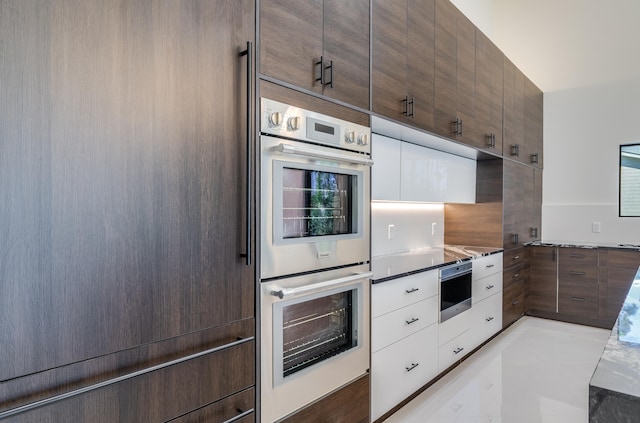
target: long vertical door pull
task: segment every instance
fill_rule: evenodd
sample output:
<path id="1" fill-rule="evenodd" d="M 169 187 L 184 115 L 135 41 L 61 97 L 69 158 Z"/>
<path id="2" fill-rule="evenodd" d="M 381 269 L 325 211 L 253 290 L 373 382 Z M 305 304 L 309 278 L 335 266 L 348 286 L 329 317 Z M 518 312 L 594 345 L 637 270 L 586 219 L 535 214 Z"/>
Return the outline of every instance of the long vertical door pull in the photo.
<path id="1" fill-rule="evenodd" d="M 251 254 L 252 224 L 252 164 L 253 160 L 252 151 L 252 103 L 253 98 L 252 85 L 253 53 L 253 43 L 247 40 L 247 49 L 241 52 L 240 56 L 247 56 L 246 75 L 246 82 L 247 86 L 246 93 L 246 177 L 246 236 L 245 243 L 246 253 L 243 255 L 246 259 L 246 265 L 250 267 L 252 260 Z"/>

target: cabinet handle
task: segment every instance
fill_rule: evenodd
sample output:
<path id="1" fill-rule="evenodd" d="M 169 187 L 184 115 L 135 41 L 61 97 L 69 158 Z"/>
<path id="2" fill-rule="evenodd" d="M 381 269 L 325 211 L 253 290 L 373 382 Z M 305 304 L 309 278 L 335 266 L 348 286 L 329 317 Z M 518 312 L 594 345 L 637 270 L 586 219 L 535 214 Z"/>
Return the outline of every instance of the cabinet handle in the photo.
<path id="1" fill-rule="evenodd" d="M 486 268 L 491 268 L 495 266 L 494 264 L 490 264 L 486 265 Z"/>
<path id="2" fill-rule="evenodd" d="M 515 301 L 513 301 L 512 304 L 513 305 L 515 306 L 516 305 L 521 301 L 517 300 Z"/>
<path id="3" fill-rule="evenodd" d="M 314 80 L 317 81 L 315 82 L 319 81 L 321 85 L 325 86 L 324 69 L 325 69 L 324 64 L 324 58 L 325 57 L 321 56 L 319 61 L 314 64 L 317 66 L 319 65 L 320 71 L 320 76 Z"/>
<path id="4" fill-rule="evenodd" d="M 486 322 L 490 322 L 490 321 L 494 320 L 494 317 L 490 317 L 492 316 L 488 317 L 484 320 L 486 320 Z"/>
<path id="5" fill-rule="evenodd" d="M 458 136 L 462 136 L 463 134 L 463 122 L 461 119 L 457 118 L 456 119 L 455 121 L 452 121 L 453 126 L 454 124 L 454 129 L 453 134 Z"/>
<path id="6" fill-rule="evenodd" d="M 407 325 L 413 324 L 414 323 L 420 320 L 418 319 L 420 318 L 413 318 L 409 321 L 405 321 Z"/>
<path id="7" fill-rule="evenodd" d="M 519 242 L 519 235 L 518 233 L 514 233 L 513 235 L 512 233 L 512 241 L 514 245 L 517 245 Z"/>
<path id="8" fill-rule="evenodd" d="M 464 348 L 460 347 L 456 348 L 453 352 L 455 352 L 453 353 L 457 355 L 458 354 L 464 350 Z"/>
<path id="9" fill-rule="evenodd" d="M 414 97 L 411 97 L 411 101 L 408 103 L 411 107 L 411 111 L 408 115 L 408 117 L 412 118 L 413 120 L 414 116 L 414 107 L 415 101 Z"/>
<path id="10" fill-rule="evenodd" d="M 521 276 L 518 274 L 516 274 L 511 277 L 514 279 L 515 279 Z"/>
<path id="11" fill-rule="evenodd" d="M 585 301 L 585 298 L 577 297 L 570 297 L 569 299 L 572 301 L 580 302 Z"/>
<path id="12" fill-rule="evenodd" d="M 513 257 L 513 260 L 518 260 L 521 258 L 519 257 L 521 256 L 517 255 Z"/>
<path id="13" fill-rule="evenodd" d="M 408 367 L 405 367 L 406 371 L 409 372 L 413 370 L 414 369 L 419 366 L 419 363 L 410 363 L 412 364 Z"/>
<path id="14" fill-rule="evenodd" d="M 240 412 L 242 410 L 237 410 L 237 411 L 241 413 L 229 419 L 222 423 L 231 423 L 236 422 L 245 417 L 250 415 L 251 414 L 255 411 L 253 408 L 250 409 L 243 412 Z"/>
<path id="15" fill-rule="evenodd" d="M 582 276 L 586 274 L 585 272 L 574 271 L 570 271 L 570 274 L 573 275 L 578 276 Z"/>
<path id="16" fill-rule="evenodd" d="M 485 287 L 487 288 L 485 289 L 489 290 L 495 287 L 493 286 L 495 285 L 489 285 Z"/>
<path id="17" fill-rule="evenodd" d="M 401 102 L 403 103 L 404 109 L 402 113 L 404 116 L 408 116 L 409 112 L 409 104 L 408 95 L 405 95 L 403 100 Z"/>
<path id="18" fill-rule="evenodd" d="M 583 254 L 572 253 L 571 255 L 570 253 L 570 257 L 575 258 L 585 258 L 587 257 Z"/>
<path id="19" fill-rule="evenodd" d="M 324 86 L 328 85 L 331 87 L 329 88 L 334 88 L 334 67 L 333 60 L 330 60 L 330 62 L 329 66 L 325 67 L 325 70 L 328 69 L 330 70 L 330 78 L 329 82 L 327 82 L 323 83 Z M 324 72 L 323 70 L 323 74 L 324 76 Z"/>
<path id="20" fill-rule="evenodd" d="M 252 102 L 253 98 L 252 83 L 253 57 L 253 43 L 247 40 L 247 47 L 245 51 L 240 52 L 240 57 L 247 55 L 246 74 L 246 120 L 246 180 L 246 211 L 246 232 L 245 245 L 246 253 L 240 255 L 244 257 L 246 265 L 250 266 L 252 262 L 251 251 L 252 229 L 251 223 L 252 221 L 252 212 L 253 208 L 252 199 L 253 184 L 252 183 L 252 164 L 253 160 L 252 149 Z"/>
<path id="21" fill-rule="evenodd" d="M 538 162 L 538 153 L 535 153 L 531 155 L 531 163 L 533 164 L 537 164 Z"/>
<path id="22" fill-rule="evenodd" d="M 413 288 L 405 290 L 406 293 L 409 294 L 419 291 L 419 288 Z"/>
<path id="23" fill-rule="evenodd" d="M 519 156 L 519 144 L 515 144 L 511 146 L 511 155 L 514 156 Z"/>
<path id="24" fill-rule="evenodd" d="M 166 362 L 104 381 L 61 394 L 1 412 L 0 413 L 0 420 L 26 412 L 80 395 L 102 388 L 156 371 L 223 350 L 249 342 L 254 341 L 256 337 L 252 337 L 242 338 L 226 344 L 170 361 Z"/>
<path id="25" fill-rule="evenodd" d="M 537 238 L 538 236 L 538 229 L 537 227 L 535 228 L 530 228 L 530 237 L 533 238 Z"/>
<path id="26" fill-rule="evenodd" d="M 486 145 L 490 148 L 495 148 L 495 134 L 493 133 L 489 133 L 491 134 L 486 135 L 487 143 Z"/>

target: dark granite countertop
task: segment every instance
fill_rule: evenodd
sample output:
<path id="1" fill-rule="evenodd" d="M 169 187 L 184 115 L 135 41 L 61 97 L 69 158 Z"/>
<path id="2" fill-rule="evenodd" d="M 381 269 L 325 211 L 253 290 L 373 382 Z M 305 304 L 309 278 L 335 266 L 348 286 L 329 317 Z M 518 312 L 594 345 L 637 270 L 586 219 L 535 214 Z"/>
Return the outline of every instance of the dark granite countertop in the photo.
<path id="1" fill-rule="evenodd" d="M 535 241 L 533 242 L 525 243 L 524 246 L 539 246 L 556 247 L 577 248 L 598 249 L 596 248 L 617 249 L 625 249 L 636 250 L 640 251 L 640 244 L 618 243 L 586 243 L 575 242 L 553 241 Z"/>
<path id="2" fill-rule="evenodd" d="M 491 247 L 463 246 L 446 245 L 438 247 L 432 247 L 402 251 L 395 253 L 372 257 L 373 283 L 378 283 L 417 273 L 439 268 L 447 265 L 501 252 L 504 249 Z"/>

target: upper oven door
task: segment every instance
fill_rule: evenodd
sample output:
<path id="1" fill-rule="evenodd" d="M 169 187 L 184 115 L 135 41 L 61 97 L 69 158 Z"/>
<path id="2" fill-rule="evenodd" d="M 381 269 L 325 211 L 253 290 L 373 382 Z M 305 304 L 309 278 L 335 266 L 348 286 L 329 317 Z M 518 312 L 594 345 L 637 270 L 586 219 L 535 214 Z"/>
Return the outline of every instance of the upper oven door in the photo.
<path id="1" fill-rule="evenodd" d="M 263 279 L 365 262 L 369 260 L 370 161 L 366 155 L 262 135 L 261 140 L 262 169 L 261 182 L 261 229 L 261 275 Z"/>

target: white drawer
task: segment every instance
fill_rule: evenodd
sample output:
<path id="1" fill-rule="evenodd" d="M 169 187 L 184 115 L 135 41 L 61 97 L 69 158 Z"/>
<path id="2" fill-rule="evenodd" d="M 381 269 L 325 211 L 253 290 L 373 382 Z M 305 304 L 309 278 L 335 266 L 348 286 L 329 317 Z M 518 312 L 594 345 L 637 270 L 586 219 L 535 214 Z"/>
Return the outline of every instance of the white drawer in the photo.
<path id="1" fill-rule="evenodd" d="M 372 421 L 377 419 L 435 377 L 438 373 L 437 325 L 434 324 L 400 341 L 372 354 L 371 373 L 371 401 Z"/>
<path id="2" fill-rule="evenodd" d="M 439 324 L 439 345 L 442 345 L 454 338 L 458 336 L 471 327 L 472 318 L 472 308 L 461 313 Z"/>
<path id="3" fill-rule="evenodd" d="M 474 348 L 502 329 L 502 293 L 496 293 L 472 306 L 473 317 L 473 325 L 471 329 L 473 336 L 473 346 Z"/>
<path id="4" fill-rule="evenodd" d="M 495 273 L 503 270 L 503 253 L 497 253 L 491 255 L 482 257 L 472 260 L 472 264 L 473 280 L 480 279 Z"/>
<path id="5" fill-rule="evenodd" d="M 501 270 L 500 272 L 487 276 L 481 279 L 475 280 L 472 283 L 472 304 L 475 306 L 476 303 L 498 292 L 502 291 L 503 281 L 503 274 Z"/>
<path id="6" fill-rule="evenodd" d="M 433 270 L 424 272 L 393 280 L 372 285 L 372 303 L 371 312 L 373 318 L 390 312 L 438 294 L 438 270 Z"/>
<path id="7" fill-rule="evenodd" d="M 438 355 L 439 367 L 439 371 L 442 372 L 469 353 L 474 348 L 472 344 L 472 333 L 470 329 L 452 339 L 439 347 Z"/>
<path id="8" fill-rule="evenodd" d="M 430 298 L 372 319 L 371 336 L 371 347 L 373 352 L 377 351 L 428 326 L 437 323 L 438 317 L 438 297 L 436 296 Z"/>

